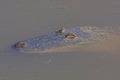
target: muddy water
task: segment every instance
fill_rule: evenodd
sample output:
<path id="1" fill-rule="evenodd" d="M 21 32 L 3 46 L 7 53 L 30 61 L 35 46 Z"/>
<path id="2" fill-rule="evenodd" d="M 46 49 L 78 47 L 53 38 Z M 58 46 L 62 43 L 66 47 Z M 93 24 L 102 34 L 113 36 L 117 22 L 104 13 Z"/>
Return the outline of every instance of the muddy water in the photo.
<path id="1" fill-rule="evenodd" d="M 66 48 L 57 50 L 58 51 L 53 54 L 22 54 L 9 50 L 9 46 L 17 41 L 26 39 L 41 35 L 55 30 L 62 27 L 62 26 L 68 28 L 66 27 L 81 26 L 88 26 L 86 25 L 93 26 L 112 26 L 115 28 L 119 28 L 120 22 L 119 24 L 120 18 L 120 1 L 118 0 L 63 0 L 11 0 L 1 0 L 0 3 L 0 38 L 0 45 L 1 43 L 0 50 L 0 80 L 72 80 L 76 79 L 81 80 L 119 80 L 120 78 L 119 73 L 120 75 L 120 62 L 119 64 L 120 58 L 120 36 L 118 35 L 111 35 L 108 39 L 92 44 L 85 45 L 81 45 L 70 48 Z"/>

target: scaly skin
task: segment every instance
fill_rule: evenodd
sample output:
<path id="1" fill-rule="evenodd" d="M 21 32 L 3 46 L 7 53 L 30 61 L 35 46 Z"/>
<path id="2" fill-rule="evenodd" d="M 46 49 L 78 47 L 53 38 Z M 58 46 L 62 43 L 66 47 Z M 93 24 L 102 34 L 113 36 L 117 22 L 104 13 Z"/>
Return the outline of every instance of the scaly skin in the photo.
<path id="1" fill-rule="evenodd" d="M 84 27 L 81 27 L 66 29 L 63 28 L 57 31 L 52 32 L 48 34 L 38 37 L 26 40 L 20 41 L 14 44 L 14 45 L 11 47 L 17 51 L 25 53 L 32 53 L 30 52 L 35 53 L 33 52 L 38 53 L 39 53 L 46 50 L 57 48 L 65 46 L 68 46 L 78 44 L 84 44 L 93 42 L 99 40 L 104 39 L 106 37 L 106 33 L 105 31 L 100 29 L 96 27 L 93 27 L 88 26 Z"/>

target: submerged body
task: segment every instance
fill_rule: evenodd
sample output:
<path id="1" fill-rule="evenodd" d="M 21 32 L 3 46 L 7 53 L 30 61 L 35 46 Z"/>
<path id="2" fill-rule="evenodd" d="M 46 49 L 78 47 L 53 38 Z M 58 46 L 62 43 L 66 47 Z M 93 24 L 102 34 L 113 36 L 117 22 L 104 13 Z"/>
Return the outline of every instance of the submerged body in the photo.
<path id="1" fill-rule="evenodd" d="M 14 44 L 12 47 L 16 50 L 20 52 L 27 53 L 39 53 L 46 50 L 53 49 L 61 47 L 74 45 L 79 44 L 84 44 L 89 43 L 100 40 L 105 38 L 107 34 L 106 31 L 100 29 L 95 27 L 85 26 L 87 27 L 80 27 L 67 29 L 63 28 L 57 31 L 52 32 L 48 34 L 38 37 L 26 40 L 20 41 Z"/>

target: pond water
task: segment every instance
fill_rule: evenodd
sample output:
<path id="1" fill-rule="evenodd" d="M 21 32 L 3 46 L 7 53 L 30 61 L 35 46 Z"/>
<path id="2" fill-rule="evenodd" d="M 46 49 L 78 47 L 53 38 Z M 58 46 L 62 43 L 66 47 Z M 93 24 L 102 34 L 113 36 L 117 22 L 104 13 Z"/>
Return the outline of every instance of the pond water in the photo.
<path id="1" fill-rule="evenodd" d="M 11 50 L 10 47 L 13 44 L 18 41 L 31 38 L 45 34 L 60 28 L 62 27 L 69 28 L 67 27 L 83 26 L 110 27 L 112 26 L 115 29 L 116 29 L 120 28 L 120 1 L 118 0 L 0 0 L 0 45 L 1 43 L 0 50 L 0 80 L 75 80 L 73 79 L 82 80 L 120 80 L 120 75 L 119 77 L 120 71 L 120 62 L 119 64 L 120 58 L 120 36 L 116 33 L 120 31 L 119 30 L 115 30 L 116 34 L 117 35 L 110 35 L 109 39 L 92 44 L 85 45 L 81 45 L 76 47 L 60 49 L 54 51 L 54 52 L 43 54 L 26 54 L 16 52 Z"/>

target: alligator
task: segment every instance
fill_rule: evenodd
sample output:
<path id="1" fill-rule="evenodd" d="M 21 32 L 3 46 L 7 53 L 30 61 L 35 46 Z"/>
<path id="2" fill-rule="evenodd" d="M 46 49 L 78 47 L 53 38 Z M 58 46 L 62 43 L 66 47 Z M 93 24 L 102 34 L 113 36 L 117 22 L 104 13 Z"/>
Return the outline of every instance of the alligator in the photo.
<path id="1" fill-rule="evenodd" d="M 70 46 L 78 44 L 85 44 L 95 42 L 100 40 L 105 39 L 107 34 L 106 31 L 100 28 L 96 27 L 86 26 L 82 26 L 84 27 L 80 27 L 66 28 L 62 28 L 57 30 L 44 35 L 29 39 L 25 40 L 19 41 L 12 45 L 12 48 L 17 51 L 23 53 L 39 53 L 46 50 L 54 49 L 66 46 Z"/>

